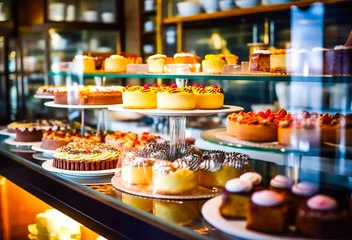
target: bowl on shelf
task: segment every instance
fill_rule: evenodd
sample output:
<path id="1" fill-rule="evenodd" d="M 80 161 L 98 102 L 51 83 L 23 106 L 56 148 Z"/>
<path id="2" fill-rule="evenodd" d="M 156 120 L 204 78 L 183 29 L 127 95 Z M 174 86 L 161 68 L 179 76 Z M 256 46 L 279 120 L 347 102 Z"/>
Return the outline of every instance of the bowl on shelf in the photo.
<path id="1" fill-rule="evenodd" d="M 181 2 L 177 3 L 177 7 L 179 15 L 182 16 L 190 16 L 198 14 L 201 10 L 201 6 L 199 2 L 193 1 L 184 1 L 186 2 Z"/>
<path id="2" fill-rule="evenodd" d="M 225 11 L 225 10 L 229 10 L 234 8 L 234 1 L 230 0 L 220 0 L 219 2 L 220 10 Z"/>
<path id="3" fill-rule="evenodd" d="M 201 0 L 201 3 L 206 13 L 212 13 L 217 11 L 219 7 L 219 1 L 217 0 Z"/>
<path id="4" fill-rule="evenodd" d="M 115 21 L 115 17 L 114 13 L 110 12 L 105 12 L 101 14 L 102 21 L 105 23 L 114 23 Z"/>
<path id="5" fill-rule="evenodd" d="M 99 16 L 97 11 L 89 10 L 87 12 L 86 10 L 83 14 L 83 17 L 85 21 L 90 22 L 97 22 L 98 20 L 98 16 Z"/>
<path id="6" fill-rule="evenodd" d="M 257 0 L 235 0 L 236 7 L 237 5 L 240 8 L 246 8 L 253 7 L 259 5 L 259 1 Z"/>

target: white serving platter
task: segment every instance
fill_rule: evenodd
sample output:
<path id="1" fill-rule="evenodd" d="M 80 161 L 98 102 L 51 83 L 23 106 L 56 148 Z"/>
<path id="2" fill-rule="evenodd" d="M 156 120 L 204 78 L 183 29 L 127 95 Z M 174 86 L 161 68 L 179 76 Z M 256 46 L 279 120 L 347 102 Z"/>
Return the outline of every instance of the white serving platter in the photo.
<path id="1" fill-rule="evenodd" d="M 16 137 L 16 133 L 12 133 L 8 132 L 6 128 L 0 130 L 0 135 L 3 135 L 11 137 Z"/>
<path id="2" fill-rule="evenodd" d="M 117 106 L 120 104 L 104 105 L 73 105 L 59 104 L 55 104 L 54 101 L 48 101 L 50 102 L 45 102 L 44 105 L 48 107 L 58 108 L 73 109 L 105 109 L 109 107 Z"/>
<path id="3" fill-rule="evenodd" d="M 42 142 L 19 142 L 17 141 L 13 138 L 8 138 L 3 141 L 7 144 L 14 146 L 21 147 L 29 147 L 36 144 L 40 143 Z"/>

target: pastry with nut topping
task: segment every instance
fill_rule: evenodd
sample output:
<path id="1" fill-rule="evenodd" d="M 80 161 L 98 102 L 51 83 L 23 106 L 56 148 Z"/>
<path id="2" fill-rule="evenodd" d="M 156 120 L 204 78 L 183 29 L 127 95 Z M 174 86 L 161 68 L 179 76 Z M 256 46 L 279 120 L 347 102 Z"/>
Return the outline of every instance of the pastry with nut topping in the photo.
<path id="1" fill-rule="evenodd" d="M 176 84 L 172 84 L 172 85 L 168 87 L 164 87 L 160 88 L 157 94 L 157 107 L 158 109 L 167 110 L 191 110 L 195 109 L 195 98 L 192 87 L 188 86 L 189 87 L 184 87 L 178 88 Z"/>
<path id="2" fill-rule="evenodd" d="M 154 84 L 150 86 L 146 84 L 142 87 L 143 86 L 136 86 L 128 85 L 124 88 L 123 89 L 122 98 L 123 106 L 124 108 L 133 109 L 153 109 L 157 108 L 157 97 L 158 85 Z"/>
<path id="3" fill-rule="evenodd" d="M 224 91 L 222 88 L 215 84 L 211 86 L 206 86 L 195 84 L 193 87 L 193 91 L 195 98 L 195 108 L 198 109 L 219 109 L 223 108 L 224 100 Z"/>

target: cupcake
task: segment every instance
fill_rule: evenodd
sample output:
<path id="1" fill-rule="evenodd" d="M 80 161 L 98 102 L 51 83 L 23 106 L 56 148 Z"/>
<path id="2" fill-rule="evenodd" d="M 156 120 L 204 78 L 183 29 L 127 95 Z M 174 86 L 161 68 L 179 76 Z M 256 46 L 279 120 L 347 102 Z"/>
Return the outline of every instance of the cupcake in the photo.
<path id="1" fill-rule="evenodd" d="M 225 191 L 223 193 L 222 198 L 222 202 L 220 208 L 220 213 L 223 217 L 228 218 L 233 218 L 237 219 L 246 218 L 248 211 L 249 205 L 249 201 L 251 194 L 252 186 L 251 182 L 245 181 L 238 178 L 230 180 L 226 183 L 225 187 Z"/>
<path id="2" fill-rule="evenodd" d="M 352 237 L 350 229 L 351 225 L 351 213 L 345 209 L 339 209 L 336 201 L 332 198 L 325 195 L 317 195 L 312 197 L 304 204 L 298 209 L 296 223 L 298 233 L 303 236 L 308 237 L 322 239 L 340 239 L 342 238 L 347 239 Z"/>
<path id="3" fill-rule="evenodd" d="M 278 175 L 271 179 L 270 183 L 269 190 L 276 192 L 285 196 L 291 191 L 291 186 L 292 188 L 293 180 L 290 178 L 282 175 Z"/>
<path id="4" fill-rule="evenodd" d="M 259 174 L 255 172 L 247 172 L 243 174 L 240 177 L 241 180 L 250 182 L 253 186 L 253 192 L 264 190 L 264 186 L 262 182 L 262 176 Z"/>
<path id="5" fill-rule="evenodd" d="M 250 204 L 249 211 L 247 218 L 247 228 L 251 230 L 268 233 L 276 234 L 280 234 L 284 233 L 287 229 L 287 207 L 284 201 L 283 196 L 272 191 L 265 190 L 253 193 Z"/>

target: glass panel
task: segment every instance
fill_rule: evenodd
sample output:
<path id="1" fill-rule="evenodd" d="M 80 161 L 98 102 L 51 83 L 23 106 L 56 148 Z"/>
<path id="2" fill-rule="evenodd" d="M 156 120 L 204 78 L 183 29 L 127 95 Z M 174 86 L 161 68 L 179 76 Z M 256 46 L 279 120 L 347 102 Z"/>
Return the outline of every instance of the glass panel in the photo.
<path id="1" fill-rule="evenodd" d="M 88 1 L 78 0 L 50 0 L 48 4 L 48 20 L 53 21 L 78 21 L 93 22 L 116 23 L 117 18 L 116 14 L 116 5 L 115 0 L 92 0 Z"/>

